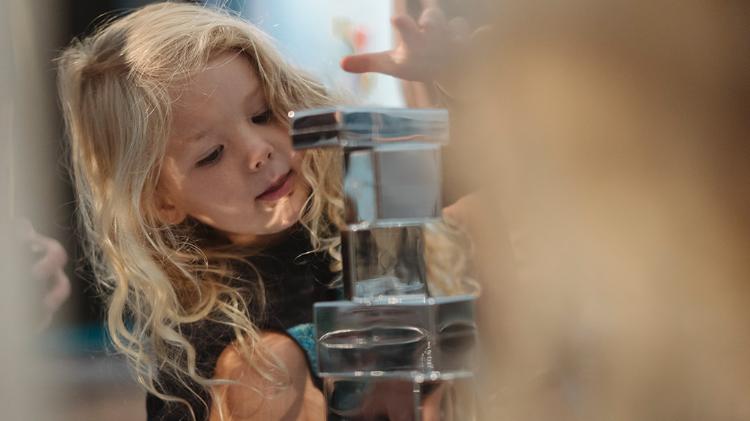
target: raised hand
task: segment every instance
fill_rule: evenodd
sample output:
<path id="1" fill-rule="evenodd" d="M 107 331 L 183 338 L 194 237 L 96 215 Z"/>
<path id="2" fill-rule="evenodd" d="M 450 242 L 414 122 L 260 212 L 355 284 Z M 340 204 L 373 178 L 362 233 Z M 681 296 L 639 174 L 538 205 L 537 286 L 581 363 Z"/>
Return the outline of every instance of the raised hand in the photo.
<path id="1" fill-rule="evenodd" d="M 381 52 L 352 55 L 342 58 L 341 67 L 346 71 L 356 73 L 374 72 L 386 74 L 406 80 L 426 82 L 438 81 L 449 64 L 456 59 L 470 37 L 470 32 L 465 21 L 459 17 L 448 22 L 441 9 L 430 7 L 424 10 L 417 23 L 409 16 L 401 15 L 393 18 L 392 23 L 399 33 L 401 40 L 395 49 Z"/>

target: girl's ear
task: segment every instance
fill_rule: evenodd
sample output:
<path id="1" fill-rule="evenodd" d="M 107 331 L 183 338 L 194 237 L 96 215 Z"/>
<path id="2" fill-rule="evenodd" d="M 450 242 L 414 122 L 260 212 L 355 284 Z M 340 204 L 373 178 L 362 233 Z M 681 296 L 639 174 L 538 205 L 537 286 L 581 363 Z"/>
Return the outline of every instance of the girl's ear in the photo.
<path id="1" fill-rule="evenodd" d="M 187 215 L 185 211 L 181 209 L 163 189 L 157 189 L 156 196 L 157 217 L 164 223 L 170 225 L 175 225 L 181 223 L 186 219 Z"/>

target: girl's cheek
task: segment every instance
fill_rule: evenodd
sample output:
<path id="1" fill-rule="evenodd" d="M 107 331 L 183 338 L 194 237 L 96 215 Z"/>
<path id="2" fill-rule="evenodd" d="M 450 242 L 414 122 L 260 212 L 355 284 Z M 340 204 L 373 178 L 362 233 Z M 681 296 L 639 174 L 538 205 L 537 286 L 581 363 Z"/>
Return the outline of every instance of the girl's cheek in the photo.
<path id="1" fill-rule="evenodd" d="M 290 154 L 290 164 L 292 168 L 298 171 L 301 169 L 303 159 L 305 155 L 306 151 L 302 150 L 292 150 Z"/>

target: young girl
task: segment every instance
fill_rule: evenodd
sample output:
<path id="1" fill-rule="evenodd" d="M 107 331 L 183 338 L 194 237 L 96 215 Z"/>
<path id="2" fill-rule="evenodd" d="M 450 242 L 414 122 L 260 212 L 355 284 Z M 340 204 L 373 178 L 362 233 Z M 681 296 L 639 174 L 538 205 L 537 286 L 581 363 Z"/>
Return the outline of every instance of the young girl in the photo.
<path id="1" fill-rule="evenodd" d="M 339 267 L 336 226 L 342 202 L 330 169 L 338 164 L 335 155 L 315 150 L 302 155 L 292 149 L 285 124 L 287 111 L 329 105 L 334 103 L 321 85 L 285 65 L 262 32 L 234 17 L 196 5 L 169 3 L 145 6 L 69 47 L 59 60 L 59 87 L 71 143 L 71 163 L 88 254 L 108 298 L 107 323 L 114 345 L 129 359 L 148 394 L 148 419 L 225 419 L 294 417 L 300 413 L 323 415 L 321 394 L 314 388 L 302 351 L 282 332 L 311 321 L 312 302 L 336 297 L 328 287 Z"/>
<path id="2" fill-rule="evenodd" d="M 59 88 L 71 144 L 71 165 L 87 253 L 107 297 L 107 324 L 114 346 L 131 362 L 139 381 L 148 391 L 148 420 L 324 419 L 324 400 L 308 360 L 313 344 L 311 327 L 313 302 L 338 297 L 331 286 L 340 267 L 338 232 L 342 211 L 338 156 L 331 152 L 312 150 L 303 154 L 292 149 L 285 118 L 288 111 L 333 105 L 334 101 L 323 86 L 285 64 L 262 32 L 231 15 L 191 4 L 167 3 L 146 6 L 108 25 L 87 38 L 73 43 L 59 58 Z"/>

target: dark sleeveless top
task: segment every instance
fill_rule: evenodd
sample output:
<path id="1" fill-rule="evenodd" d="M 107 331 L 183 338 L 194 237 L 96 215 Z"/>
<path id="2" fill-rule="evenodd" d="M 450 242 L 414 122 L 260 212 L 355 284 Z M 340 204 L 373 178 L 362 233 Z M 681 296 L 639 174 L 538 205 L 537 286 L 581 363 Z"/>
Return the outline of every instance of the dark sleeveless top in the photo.
<path id="1" fill-rule="evenodd" d="M 309 253 L 310 247 L 309 237 L 302 228 L 295 228 L 288 238 L 281 243 L 266 250 L 260 256 L 254 256 L 251 260 L 262 276 L 266 293 L 266 308 L 263 314 L 250 315 L 258 327 L 287 334 L 299 344 L 305 352 L 314 382 L 320 388 L 320 380 L 312 368 L 311 344 L 300 343 L 312 341 L 313 303 L 320 301 L 332 301 L 340 297 L 338 291 L 330 286 L 336 274 L 329 272 L 330 260 L 327 252 Z M 207 319 L 182 327 L 182 333 L 196 349 L 196 368 L 199 374 L 206 378 L 213 377 L 216 363 L 221 353 L 235 338 L 231 327 Z M 200 399 L 179 381 L 163 374 L 159 379 L 161 392 L 186 400 L 194 412 L 197 421 L 208 420 L 211 396 L 197 384 L 186 379 L 191 389 L 199 393 Z M 182 403 L 164 401 L 149 393 L 146 400 L 147 421 L 163 421 L 192 420 L 189 409 Z M 246 268 L 247 275 L 241 277 L 251 281 L 256 277 L 254 272 Z M 296 332 L 308 332 L 302 334 L 303 338 Z"/>

